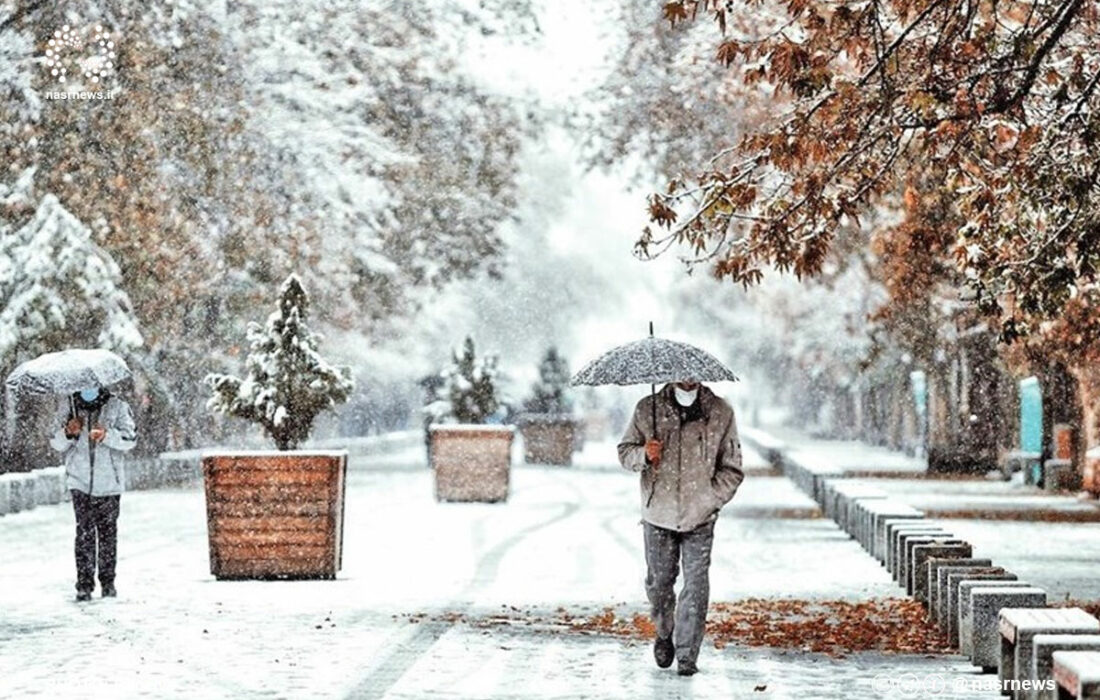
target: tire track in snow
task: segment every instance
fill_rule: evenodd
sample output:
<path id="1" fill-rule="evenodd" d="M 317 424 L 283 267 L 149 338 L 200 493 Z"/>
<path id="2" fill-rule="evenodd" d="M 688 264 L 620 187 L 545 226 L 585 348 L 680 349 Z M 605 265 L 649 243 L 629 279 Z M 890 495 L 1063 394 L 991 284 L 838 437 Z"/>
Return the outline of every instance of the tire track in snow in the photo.
<path id="1" fill-rule="evenodd" d="M 427 654 L 431 648 L 454 624 L 444 622 L 423 622 L 416 625 L 417 629 L 394 645 L 393 650 L 347 694 L 348 699 L 363 700 L 374 700 L 384 697 L 415 663 Z M 453 612 L 463 616 L 472 606 L 472 601 L 466 599 L 495 579 L 504 558 L 512 549 L 534 534 L 574 516 L 587 500 L 582 491 L 570 481 L 564 481 L 565 485 L 575 494 L 577 500 L 562 504 L 560 512 L 552 517 L 523 528 L 497 544 L 482 556 L 468 584 L 451 600 L 454 605 Z M 475 667 L 470 673 L 478 671 Z"/>
<path id="2" fill-rule="evenodd" d="M 637 557 L 643 546 L 642 538 L 639 538 L 638 543 L 632 543 L 624 536 L 613 527 L 612 523 L 622 517 L 617 514 L 600 521 L 601 528 L 608 533 L 615 542 L 633 557 Z"/>

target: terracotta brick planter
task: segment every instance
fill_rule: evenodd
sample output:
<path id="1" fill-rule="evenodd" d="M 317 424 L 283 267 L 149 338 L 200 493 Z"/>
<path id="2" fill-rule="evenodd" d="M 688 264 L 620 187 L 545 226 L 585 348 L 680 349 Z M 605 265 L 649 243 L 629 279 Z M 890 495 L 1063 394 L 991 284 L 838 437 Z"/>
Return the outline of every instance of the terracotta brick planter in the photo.
<path id="1" fill-rule="evenodd" d="M 434 476 L 436 499 L 440 501 L 466 501 L 497 502 L 507 500 L 509 491 L 510 454 L 515 430 L 509 426 L 481 425 L 440 425 L 430 427 L 431 445 L 431 459 Z"/>
<path id="2" fill-rule="evenodd" d="M 273 451 L 269 452 L 210 453 L 203 454 L 202 463 L 206 497 L 211 573 L 218 579 L 334 579 L 341 566 L 347 451 Z"/>
<path id="3" fill-rule="evenodd" d="M 576 423 L 572 417 L 547 414 L 523 414 L 518 421 L 524 441 L 525 462 L 531 464 L 571 465 L 577 430 Z"/>

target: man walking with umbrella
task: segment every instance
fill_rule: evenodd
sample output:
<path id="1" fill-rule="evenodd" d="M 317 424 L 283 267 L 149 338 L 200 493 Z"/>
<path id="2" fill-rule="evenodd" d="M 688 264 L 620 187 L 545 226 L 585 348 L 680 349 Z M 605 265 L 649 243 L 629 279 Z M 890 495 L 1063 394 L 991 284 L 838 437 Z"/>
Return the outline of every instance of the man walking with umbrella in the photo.
<path id="1" fill-rule="evenodd" d="M 706 387 L 694 381 L 670 383 L 660 391 L 641 400 L 617 450 L 623 467 L 640 473 L 645 552 L 647 566 L 646 589 L 657 634 L 653 655 L 659 667 L 668 668 L 675 657 L 679 675 L 694 675 L 704 633 L 709 597 L 709 569 L 714 529 L 719 509 L 731 500 L 744 477 L 740 447 L 732 407 Z M 673 588 L 681 559 L 683 564 L 683 585 L 678 603 Z"/>
<path id="2" fill-rule="evenodd" d="M 679 675 L 693 676 L 704 633 L 709 596 L 709 567 L 715 521 L 722 506 L 732 498 L 743 479 L 741 450 L 732 407 L 699 382 L 710 381 L 737 381 L 737 377 L 712 355 L 690 344 L 654 337 L 651 323 L 649 337 L 613 348 L 585 366 L 572 380 L 573 385 L 651 384 L 651 395 L 638 402 L 629 426 L 618 447 L 619 460 L 624 468 L 640 473 L 642 510 L 647 571 L 646 588 L 657 633 L 653 654 L 659 666 L 666 669 L 677 659 Z M 682 559 L 685 580 L 678 604 L 673 589 Z M 666 385 L 657 393 L 658 383 Z"/>
<path id="3" fill-rule="evenodd" d="M 75 392 L 61 408 L 56 421 L 57 427 L 51 439 L 51 447 L 64 454 L 68 488 L 71 492 L 76 524 L 75 555 L 77 574 L 77 602 L 89 601 L 94 588 L 97 563 L 102 597 L 116 597 L 115 576 L 117 544 L 117 522 L 124 482 L 122 453 L 134 448 L 136 437 L 135 425 L 129 404 L 105 390 L 95 387 Z"/>

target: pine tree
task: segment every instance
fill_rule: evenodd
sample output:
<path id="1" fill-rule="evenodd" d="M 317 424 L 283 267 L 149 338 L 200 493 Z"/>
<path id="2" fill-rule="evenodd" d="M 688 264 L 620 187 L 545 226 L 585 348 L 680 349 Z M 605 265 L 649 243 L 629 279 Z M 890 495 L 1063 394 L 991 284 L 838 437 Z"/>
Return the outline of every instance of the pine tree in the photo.
<path id="1" fill-rule="evenodd" d="M 567 395 L 570 383 L 570 373 L 567 360 L 559 354 L 556 347 L 550 347 L 546 352 L 539 366 L 539 381 L 532 385 L 532 395 L 524 405 L 527 410 L 534 413 L 555 414 L 565 414 L 570 412 L 571 403 Z"/>
<path id="2" fill-rule="evenodd" d="M 250 323 L 246 334 L 252 351 L 246 361 L 247 375 L 243 380 L 232 375 L 208 374 L 205 382 L 215 390 L 207 405 L 215 411 L 259 423 L 274 440 L 279 451 L 293 449 L 307 439 L 317 414 L 347 400 L 354 386 L 349 368 L 331 366 L 317 352 L 318 337 L 306 325 L 309 299 L 297 275 L 291 274 L 282 285 L 277 310 L 269 316 L 265 326 Z"/>
<path id="3" fill-rule="evenodd" d="M 12 234 L 0 223 L 0 366 L 8 367 L 40 354 L 75 346 L 97 346 L 127 353 L 143 345 L 143 340 L 127 294 L 122 290 L 119 268 L 110 255 L 93 241 L 90 230 L 63 206 L 55 196 L 47 195 L 40 202 L 33 216 Z"/>
<path id="4" fill-rule="evenodd" d="M 488 355 L 481 359 L 477 358 L 473 339 L 468 336 L 465 340 L 461 357 L 456 352 L 452 352 L 452 364 L 440 374 L 445 383 L 446 398 L 430 404 L 426 409 L 433 422 L 451 419 L 462 424 L 483 424 L 501 408 L 502 404 L 496 384 L 499 373 L 497 367 L 498 358 L 494 355 Z"/>

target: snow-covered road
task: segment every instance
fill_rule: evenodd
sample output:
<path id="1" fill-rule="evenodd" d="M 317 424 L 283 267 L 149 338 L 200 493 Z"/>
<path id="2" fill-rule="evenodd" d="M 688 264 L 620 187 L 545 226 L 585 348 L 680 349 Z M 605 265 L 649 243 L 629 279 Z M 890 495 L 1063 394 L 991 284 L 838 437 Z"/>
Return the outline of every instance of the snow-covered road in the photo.
<path id="1" fill-rule="evenodd" d="M 643 564 L 635 479 L 612 464 L 609 445 L 592 445 L 574 468 L 514 467 L 511 498 L 503 505 L 440 504 L 433 501 L 430 476 L 418 451 L 399 456 L 360 458 L 349 475 L 344 567 L 336 582 L 217 582 L 209 575 L 203 497 L 200 489 L 137 492 L 124 495 L 120 528 L 119 599 L 73 603 L 72 516 L 69 505 L 43 508 L 0 519 L 4 566 L 0 571 L 0 697 L 296 698 L 301 697 L 807 697 L 882 698 L 869 681 L 876 672 L 970 673 L 960 658 L 864 654 L 837 661 L 818 654 L 742 648 L 704 649 L 699 676 L 687 680 L 653 667 L 648 644 L 601 636 L 553 635 L 516 627 L 490 630 L 430 620 L 412 625 L 407 616 L 414 613 L 488 615 L 506 606 L 590 614 L 608 606 L 644 613 Z M 783 477 L 751 476 L 718 523 L 712 572 L 712 601 L 775 597 L 857 600 L 898 595 L 885 572 L 829 521 L 818 518 L 812 502 Z"/>

